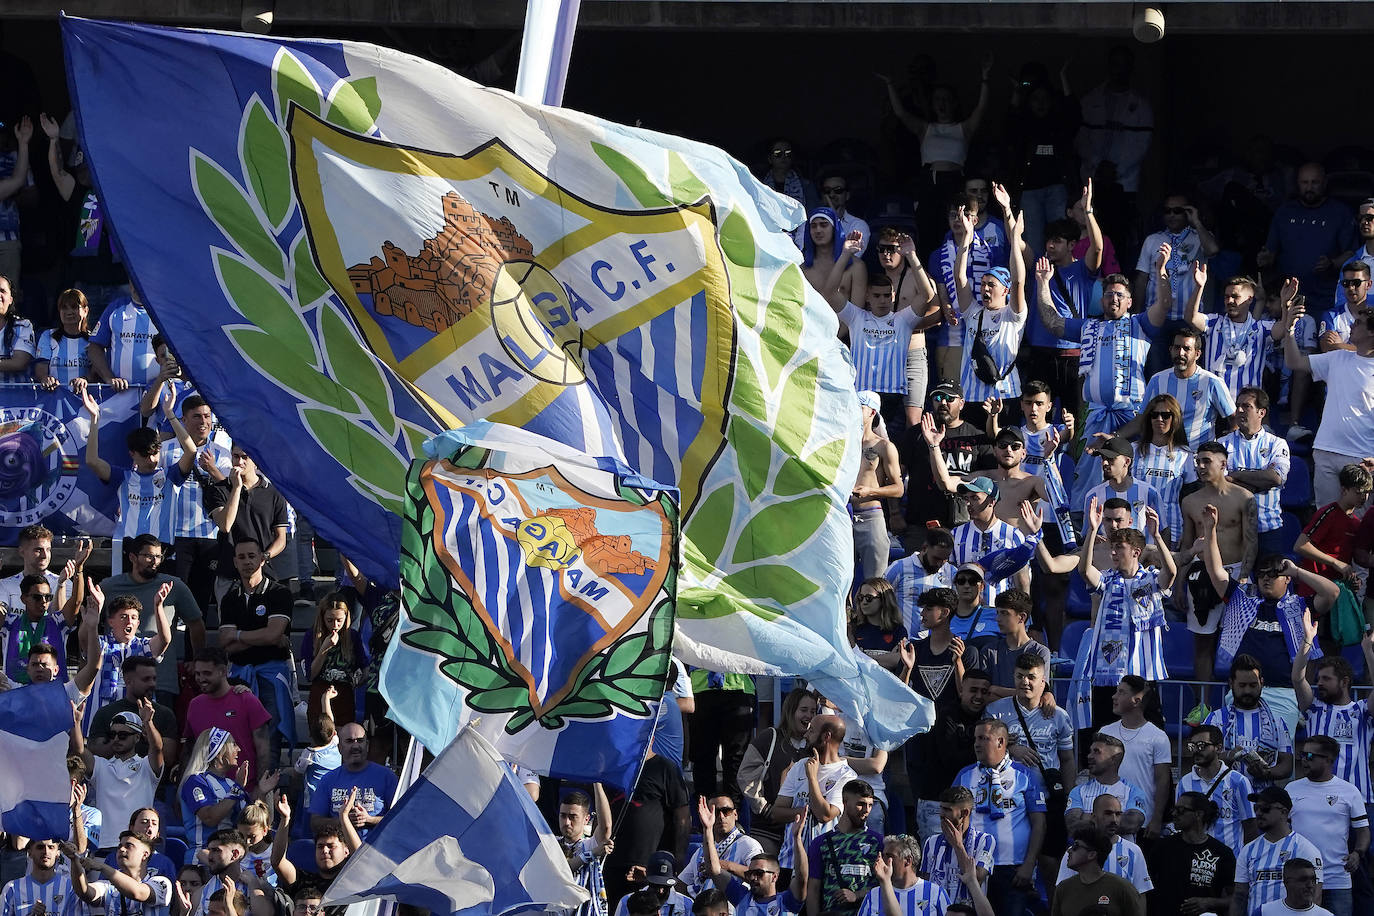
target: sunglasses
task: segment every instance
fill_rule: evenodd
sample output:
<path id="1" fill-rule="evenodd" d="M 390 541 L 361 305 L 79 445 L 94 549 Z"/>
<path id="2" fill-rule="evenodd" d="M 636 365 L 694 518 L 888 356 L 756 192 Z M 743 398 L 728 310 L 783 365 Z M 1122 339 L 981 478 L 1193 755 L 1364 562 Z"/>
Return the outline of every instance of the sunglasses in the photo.
<path id="1" fill-rule="evenodd" d="M 940 393 L 932 396 L 932 400 L 938 402 L 952 402 L 958 399 L 956 396 L 948 394 Z"/>
<path id="2" fill-rule="evenodd" d="M 858 600 L 861 604 L 878 600 L 878 596 L 874 594 L 862 594 L 858 596 Z"/>
<path id="3" fill-rule="evenodd" d="M 49 593 L 32 593 L 24 597 L 30 600 L 39 601 L 43 603 L 47 603 L 53 600 L 53 595 Z"/>
<path id="4" fill-rule="evenodd" d="M 1308 751 L 1310 752 L 1304 752 L 1300 755 L 1304 760 L 1309 761 L 1318 758 L 1326 759 L 1328 760 L 1332 759 L 1330 756 L 1322 753 Z"/>
<path id="5" fill-rule="evenodd" d="M 1173 419 L 1172 413 L 1165 411 L 1157 411 L 1149 414 L 1150 419 L 1155 420 L 1169 420 Z"/>
<path id="6" fill-rule="evenodd" d="M 970 576 L 956 576 L 953 581 L 957 585 L 974 585 L 981 584 L 982 580 L 976 577 Z"/>
<path id="7" fill-rule="evenodd" d="M 736 813 L 736 807 L 719 807 L 715 809 L 716 815 L 728 815 Z"/>
<path id="8" fill-rule="evenodd" d="M 1362 213 L 1356 218 L 1360 222 L 1374 221 L 1374 214 L 1368 213 Z"/>
<path id="9" fill-rule="evenodd" d="M 1345 278 L 1340 281 L 1340 285 L 1347 288 L 1356 288 L 1364 284 L 1367 281 L 1357 278 Z"/>
<path id="10" fill-rule="evenodd" d="M 112 740 L 132 739 L 137 737 L 138 733 L 129 731 L 108 731 L 106 735 L 107 740 Z"/>
<path id="11" fill-rule="evenodd" d="M 996 444 L 996 447 L 1011 450 L 1019 450 L 1025 447 L 1022 442 L 1011 440 L 1010 441 L 1000 442 Z"/>
<path id="12" fill-rule="evenodd" d="M 1164 215 L 1186 215 L 1188 209 L 1181 207 L 1171 207 L 1163 209 Z"/>
<path id="13" fill-rule="evenodd" d="M 877 246 L 879 252 L 885 254 L 893 254 L 898 253 L 900 249 L 898 245 L 894 244 L 881 244 Z"/>
<path id="14" fill-rule="evenodd" d="M 1188 742 L 1186 746 L 1188 750 L 1195 751 L 1200 749 L 1214 746 L 1212 742 L 1198 741 L 1194 742 Z"/>
<path id="15" fill-rule="evenodd" d="M 1260 570 L 1256 573 L 1258 578 L 1288 578 L 1287 574 L 1283 573 L 1281 569 L 1277 568 L 1269 568 L 1267 569 Z"/>
<path id="16" fill-rule="evenodd" d="M 770 151 L 772 156 L 779 157 L 791 156 L 793 152 L 792 148 L 776 148 Z"/>
<path id="17" fill-rule="evenodd" d="M 750 869 L 745 872 L 745 877 L 762 877 L 765 875 L 774 875 L 778 873 L 772 870 L 756 869 Z"/>

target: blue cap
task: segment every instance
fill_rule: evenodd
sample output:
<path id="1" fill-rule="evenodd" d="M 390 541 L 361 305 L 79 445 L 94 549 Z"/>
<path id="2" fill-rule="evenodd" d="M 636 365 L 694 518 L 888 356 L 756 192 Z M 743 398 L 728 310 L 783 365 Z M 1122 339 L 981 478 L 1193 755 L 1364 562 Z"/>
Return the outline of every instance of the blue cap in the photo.
<path id="1" fill-rule="evenodd" d="M 1010 288 L 1011 284 L 1011 277 L 1008 268 L 1000 267 L 993 267 L 988 270 L 985 275 L 990 275 L 996 279 L 999 283 L 1005 287 Z"/>

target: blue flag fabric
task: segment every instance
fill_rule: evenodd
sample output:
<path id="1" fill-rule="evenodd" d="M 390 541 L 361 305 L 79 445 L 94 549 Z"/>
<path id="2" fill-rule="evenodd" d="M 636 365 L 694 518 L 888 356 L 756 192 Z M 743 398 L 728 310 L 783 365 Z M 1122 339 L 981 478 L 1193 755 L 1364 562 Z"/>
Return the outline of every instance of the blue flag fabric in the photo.
<path id="1" fill-rule="evenodd" d="M 341 905 L 382 898 L 426 908 L 435 914 L 519 914 L 577 908 L 588 899 L 587 892 L 575 884 L 558 843 L 531 798 L 493 748 L 473 728 L 465 728 L 373 828 L 361 848 L 350 856 L 326 893 L 325 905 Z"/>
<path id="2" fill-rule="evenodd" d="M 524 430 L 482 422 L 437 437 L 426 447 L 432 458 L 412 468 L 402 553 L 402 618 L 381 669 L 380 686 L 390 705 L 389 715 L 430 748 L 444 748 L 469 720 L 509 760 L 551 776 L 632 787 L 655 723 L 670 660 L 678 570 L 676 490 L 639 476 L 612 458 L 594 458 Z"/>
<path id="3" fill-rule="evenodd" d="M 590 455 L 605 455 L 680 492 L 682 557 L 674 650 L 682 662 L 714 670 L 805 677 L 848 712 L 885 748 L 909 738 L 911 703 L 874 707 L 846 639 L 843 606 L 855 568 L 848 500 L 859 462 L 859 416 L 852 369 L 832 309 L 806 280 L 789 232 L 805 219 L 801 205 L 761 185 L 745 166 L 713 147 L 528 102 L 471 83 L 430 62 L 361 43 L 281 39 L 63 18 L 68 75 L 84 149 L 140 296 L 200 392 L 289 500 L 375 582 L 397 584 L 407 472 L 431 435 L 484 420 L 525 429 Z"/>
<path id="4" fill-rule="evenodd" d="M 0 694 L 0 755 L 5 775 L 0 780 L 0 831 L 40 839 L 66 839 L 70 831 L 71 786 L 65 764 L 69 732 L 73 723 L 72 709 L 63 683 L 55 682 L 12 689 Z"/>
<path id="5" fill-rule="evenodd" d="M 48 393 L 33 385 L 0 384 L 0 544 L 16 545 L 20 531 L 29 525 L 42 524 L 59 536 L 89 535 L 102 537 L 112 535 L 118 508 L 117 490 L 101 481 L 85 464 L 85 445 L 90 423 L 79 397 L 63 387 Z M 92 394 L 100 404 L 101 457 L 117 468 L 131 466 L 125 439 L 128 433 L 141 424 L 138 404 L 143 390 L 133 389 L 117 393 L 102 385 L 91 385 Z"/>

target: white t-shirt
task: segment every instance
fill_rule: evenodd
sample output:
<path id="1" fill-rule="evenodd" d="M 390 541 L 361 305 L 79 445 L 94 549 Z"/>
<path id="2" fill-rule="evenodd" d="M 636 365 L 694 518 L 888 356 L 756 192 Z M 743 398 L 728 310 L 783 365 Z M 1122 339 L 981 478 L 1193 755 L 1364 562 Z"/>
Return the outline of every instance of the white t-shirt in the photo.
<path id="1" fill-rule="evenodd" d="M 1145 812 L 1146 823 L 1150 821 L 1155 806 L 1158 801 L 1155 796 L 1154 765 L 1159 764 L 1172 764 L 1170 743 L 1166 734 L 1153 723 L 1147 722 L 1138 729 L 1127 729 L 1118 721 L 1100 728 L 1100 732 L 1120 739 L 1125 747 L 1125 757 L 1119 769 L 1119 777 L 1138 789 L 1148 803 Z"/>
<path id="2" fill-rule="evenodd" d="M 103 824 L 127 825 L 134 811 L 140 808 L 153 806 L 156 788 L 161 775 L 154 770 L 146 757 L 134 756 L 125 761 L 112 757 L 95 756 L 92 775 L 95 805 L 101 810 Z"/>
<path id="3" fill-rule="evenodd" d="M 1366 806 L 1359 790 L 1347 780 L 1333 777 L 1325 782 L 1314 782 L 1306 778 L 1295 780 L 1285 787 L 1293 801 L 1291 816 L 1292 827 L 1320 850 L 1323 860 L 1322 885 L 1327 888 L 1339 889 L 1352 887 L 1352 876 L 1344 869 L 1344 858 L 1349 853 L 1348 837 L 1353 830 L 1368 826 Z"/>
<path id="4" fill-rule="evenodd" d="M 1355 351 L 1335 350 L 1330 352 L 1310 355 L 1309 359 L 1314 380 L 1327 382 L 1327 395 L 1313 448 L 1359 458 L 1374 454 L 1374 357 L 1361 357 Z"/>
<path id="5" fill-rule="evenodd" d="M 1261 916 L 1335 916 L 1332 912 L 1318 905 L 1314 904 L 1304 909 L 1295 909 L 1289 906 L 1282 900 L 1275 900 L 1264 905 L 1260 910 Z"/>

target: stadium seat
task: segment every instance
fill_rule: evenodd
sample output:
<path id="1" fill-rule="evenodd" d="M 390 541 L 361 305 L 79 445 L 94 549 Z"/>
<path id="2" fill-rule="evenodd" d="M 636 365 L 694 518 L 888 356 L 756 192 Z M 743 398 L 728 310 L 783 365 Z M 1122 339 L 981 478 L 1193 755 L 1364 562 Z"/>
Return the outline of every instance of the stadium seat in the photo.
<path id="1" fill-rule="evenodd" d="M 1082 638 L 1089 625 L 1089 620 L 1073 620 L 1066 625 L 1061 637 L 1060 656 L 1071 659 L 1076 659 Z"/>
<path id="2" fill-rule="evenodd" d="M 1356 684 L 1362 682 L 1365 676 L 1365 664 L 1362 650 L 1359 644 L 1343 647 L 1341 654 L 1350 664 L 1353 670 Z"/>
<path id="3" fill-rule="evenodd" d="M 1280 504 L 1285 509 L 1306 509 L 1312 507 L 1313 489 L 1311 469 L 1307 461 L 1299 455 L 1291 455 L 1289 472 L 1281 493 Z"/>
<path id="4" fill-rule="evenodd" d="M 1289 545 L 1286 555 L 1295 560 L 1297 559 L 1292 547 L 1302 530 L 1302 525 L 1297 516 L 1288 511 L 1282 511 L 1281 543 Z"/>
<path id="5" fill-rule="evenodd" d="M 1191 679 L 1194 673 L 1193 658 L 1193 639 L 1192 634 L 1183 623 L 1172 623 L 1163 633 L 1163 654 L 1166 668 L 1171 679 Z"/>
<path id="6" fill-rule="evenodd" d="M 187 845 L 183 840 L 171 837 L 163 837 L 163 843 L 164 853 L 178 869 L 187 863 L 188 851 Z"/>

